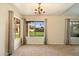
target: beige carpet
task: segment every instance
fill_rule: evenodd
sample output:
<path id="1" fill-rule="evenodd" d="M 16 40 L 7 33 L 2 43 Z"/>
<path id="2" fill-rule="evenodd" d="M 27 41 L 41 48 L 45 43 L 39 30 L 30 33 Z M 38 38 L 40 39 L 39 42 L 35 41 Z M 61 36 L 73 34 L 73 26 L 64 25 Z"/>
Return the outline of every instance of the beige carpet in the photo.
<path id="1" fill-rule="evenodd" d="M 13 56 L 79 56 L 79 45 L 25 45 L 23 46 L 22 46 L 15 51 L 12 55 Z"/>

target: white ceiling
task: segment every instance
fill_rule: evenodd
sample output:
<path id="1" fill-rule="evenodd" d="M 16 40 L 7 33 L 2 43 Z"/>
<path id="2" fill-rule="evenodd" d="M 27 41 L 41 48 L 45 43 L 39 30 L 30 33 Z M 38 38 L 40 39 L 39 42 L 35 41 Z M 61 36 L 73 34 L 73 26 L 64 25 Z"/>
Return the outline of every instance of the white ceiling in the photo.
<path id="1" fill-rule="evenodd" d="M 79 9 L 79 4 L 67 3 L 46 3 L 48 4 L 44 3 L 42 4 L 41 5 L 43 9 L 44 9 L 46 13 L 43 15 L 70 15 L 79 16 L 79 11 L 78 13 Z M 38 7 L 38 4 L 36 3 L 14 3 L 16 4 L 12 4 L 15 6 L 16 6 L 16 7 L 22 15 L 35 15 L 34 10 L 34 9 Z"/>

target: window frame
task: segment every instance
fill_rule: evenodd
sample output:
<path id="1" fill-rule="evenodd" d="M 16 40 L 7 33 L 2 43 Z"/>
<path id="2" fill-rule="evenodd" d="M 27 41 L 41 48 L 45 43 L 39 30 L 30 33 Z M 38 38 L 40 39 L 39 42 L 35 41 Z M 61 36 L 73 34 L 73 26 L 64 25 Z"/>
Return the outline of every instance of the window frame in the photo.
<path id="1" fill-rule="evenodd" d="M 28 34 L 25 36 L 30 37 L 45 37 L 45 21 L 26 21 L 26 23 L 31 22 L 43 22 L 44 24 L 44 31 L 43 36 L 38 36 L 40 35 L 36 36 L 30 36 L 29 33 L 29 31 L 27 32 Z"/>

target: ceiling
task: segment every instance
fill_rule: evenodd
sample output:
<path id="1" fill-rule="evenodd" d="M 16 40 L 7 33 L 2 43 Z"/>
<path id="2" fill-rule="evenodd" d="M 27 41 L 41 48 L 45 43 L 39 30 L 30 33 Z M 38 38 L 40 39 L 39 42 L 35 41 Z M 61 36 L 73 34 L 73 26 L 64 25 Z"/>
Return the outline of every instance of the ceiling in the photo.
<path id="1" fill-rule="evenodd" d="M 45 3 L 41 4 L 41 6 L 45 11 L 46 13 L 42 15 L 68 15 L 79 16 L 79 11 L 78 13 L 79 9 L 79 4 L 69 3 Z M 13 5 L 15 6 L 22 15 L 35 15 L 34 10 L 34 9 L 38 7 L 38 4 L 36 3 L 14 3 Z"/>

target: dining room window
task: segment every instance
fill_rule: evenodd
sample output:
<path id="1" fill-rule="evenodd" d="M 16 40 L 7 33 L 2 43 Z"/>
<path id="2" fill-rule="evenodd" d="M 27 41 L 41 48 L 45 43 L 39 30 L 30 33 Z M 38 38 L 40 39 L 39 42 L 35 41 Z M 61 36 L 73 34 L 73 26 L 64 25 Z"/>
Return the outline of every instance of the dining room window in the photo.
<path id="1" fill-rule="evenodd" d="M 28 32 L 26 32 L 27 36 L 34 37 L 43 37 L 44 35 L 44 21 L 28 21 L 26 22 L 27 26 L 26 25 L 27 29 L 26 31 Z"/>

